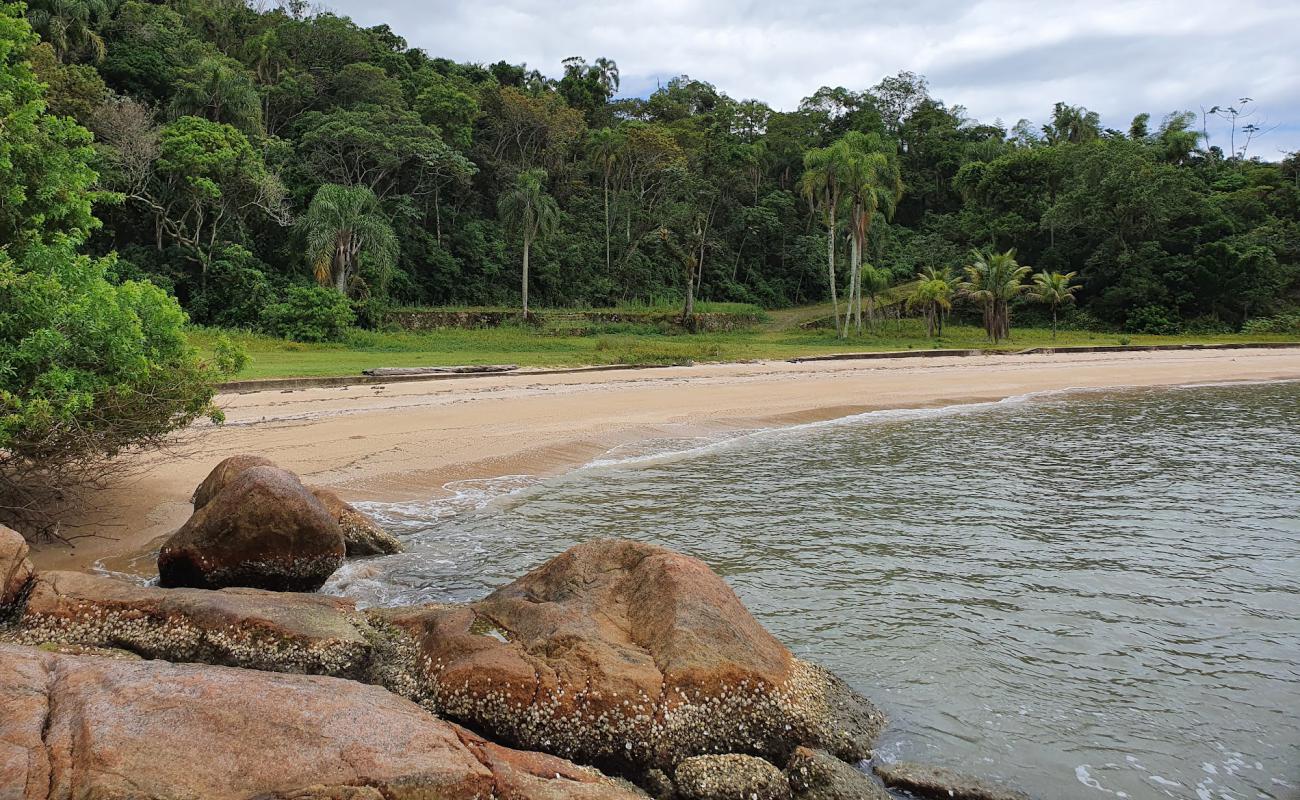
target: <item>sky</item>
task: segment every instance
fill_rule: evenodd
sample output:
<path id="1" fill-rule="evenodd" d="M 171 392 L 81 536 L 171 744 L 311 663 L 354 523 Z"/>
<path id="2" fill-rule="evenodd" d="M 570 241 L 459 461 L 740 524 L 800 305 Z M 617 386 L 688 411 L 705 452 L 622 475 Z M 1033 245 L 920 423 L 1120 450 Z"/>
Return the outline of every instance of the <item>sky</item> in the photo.
<path id="1" fill-rule="evenodd" d="M 484 64 L 505 59 L 559 77 L 566 56 L 611 57 L 622 71 L 621 96 L 646 96 L 665 80 L 681 73 L 711 83 L 733 98 L 759 100 L 788 111 L 823 84 L 862 90 L 903 69 L 927 76 L 932 95 L 984 122 L 1002 121 L 1008 127 L 1023 117 L 1041 125 L 1058 99 L 1099 112 L 1105 126 L 1126 130 L 1134 114 L 1149 111 L 1155 124 L 1168 112 L 1239 104 L 1247 96 L 1247 119 L 1267 132 L 1251 144 L 1249 153 L 1272 161 L 1300 147 L 1300 2 L 1292 0 L 1214 2 L 1150 0 L 978 0 L 964 3 L 951 0 L 678 0 L 638 3 L 607 0 L 327 0 L 324 7 L 367 26 L 383 23 L 431 55 Z M 1211 143 L 1229 149 L 1228 123 L 1211 120 Z"/>

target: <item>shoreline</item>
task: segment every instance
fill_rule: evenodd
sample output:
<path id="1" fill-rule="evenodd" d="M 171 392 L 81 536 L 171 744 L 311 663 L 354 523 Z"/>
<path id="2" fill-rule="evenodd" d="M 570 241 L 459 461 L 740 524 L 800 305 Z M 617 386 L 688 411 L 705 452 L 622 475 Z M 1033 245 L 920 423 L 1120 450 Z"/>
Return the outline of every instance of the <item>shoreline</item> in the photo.
<path id="1" fill-rule="evenodd" d="M 872 411 L 930 408 L 994 401 L 1042 391 L 1137 388 L 1204 383 L 1300 380 L 1300 349 L 1252 349 L 1070 354 L 994 355 L 856 361 L 762 362 L 506 377 L 490 375 L 459 380 L 269 391 L 218 396 L 227 416 L 226 426 L 197 425 L 185 433 L 176 451 L 131 457 L 124 466 L 135 477 L 94 497 L 92 504 L 70 522 L 69 533 L 98 535 L 77 540 L 74 547 L 47 542 L 32 548 L 37 569 L 89 569 L 98 562 L 111 569 L 139 570 L 130 564 L 188 518 L 190 491 L 220 459 L 240 452 L 259 453 L 302 475 L 306 482 L 329 485 L 350 501 L 392 502 L 435 499 L 449 495 L 445 484 L 519 474 L 544 479 L 588 463 L 615 448 L 659 438 L 684 438 L 827 421 Z"/>

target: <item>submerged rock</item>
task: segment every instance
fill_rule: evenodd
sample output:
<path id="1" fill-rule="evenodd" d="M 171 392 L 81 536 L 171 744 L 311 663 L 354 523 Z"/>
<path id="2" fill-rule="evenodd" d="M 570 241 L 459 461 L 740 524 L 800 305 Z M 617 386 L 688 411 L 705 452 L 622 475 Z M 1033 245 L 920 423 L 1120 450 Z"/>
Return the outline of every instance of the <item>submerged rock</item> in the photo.
<path id="1" fill-rule="evenodd" d="M 251 454 L 239 454 L 220 461 L 195 490 L 191 498 L 191 502 L 195 511 L 203 507 L 230 482 L 248 469 L 259 466 L 278 467 L 275 463 L 262 456 Z"/>
<path id="2" fill-rule="evenodd" d="M 404 551 L 404 547 L 398 539 L 383 529 L 370 517 L 344 501 L 333 491 L 324 487 L 309 487 L 310 491 L 322 504 L 339 525 L 343 533 L 347 557 L 359 557 L 400 553 Z"/>
<path id="3" fill-rule="evenodd" d="M 1030 800 L 1030 796 L 1017 790 L 1000 786 L 938 767 L 908 762 L 899 762 L 890 764 L 875 764 L 874 770 L 887 786 L 905 790 L 918 798 L 940 798 L 944 800 Z"/>
<path id="4" fill-rule="evenodd" d="M 0 645 L 0 780 L 0 796 L 25 800 L 52 800 L 65 797 L 162 798 L 200 797 L 206 800 L 244 800 L 249 797 L 352 800 L 511 798 L 542 800 L 630 800 L 646 796 L 623 783 L 558 758 L 501 747 L 431 715 L 414 704 L 377 687 L 326 677 L 285 675 L 219 667 L 58 655 L 23 647 Z"/>
<path id="5" fill-rule="evenodd" d="M 382 659 L 385 685 L 494 737 L 589 763 L 607 764 L 630 774 L 653 768 L 670 769 L 690 755 L 749 752 L 783 763 L 796 746 L 810 743 L 851 761 L 865 757 L 883 725 L 883 715 L 829 672 L 797 659 L 754 620 L 725 582 L 701 562 L 659 547 L 623 540 L 602 540 L 576 546 L 474 605 L 373 610 L 372 623 L 391 632 Z"/>
<path id="6" fill-rule="evenodd" d="M 786 777 L 773 765 L 762 759 L 744 755 L 705 755 L 688 758 L 677 765 L 675 773 L 677 791 L 682 800 L 789 800 L 791 793 Z"/>
<path id="7" fill-rule="evenodd" d="M 34 569 L 28 558 L 29 548 L 23 536 L 17 532 L 0 524 L 0 619 L 4 618 L 12 607 L 17 603 L 34 574 Z"/>
<path id="8" fill-rule="evenodd" d="M 158 559 L 161 586 L 215 588 L 242 586 L 285 591 L 316 591 L 342 563 L 345 553 L 342 530 L 322 504 L 291 473 L 269 466 L 253 466 L 238 473 L 192 515 L 185 525 L 162 546 Z"/>
<path id="9" fill-rule="evenodd" d="M 112 578 L 72 572 L 42 572 L 36 580 L 12 638 L 29 646 L 46 644 L 124 650 L 148 658 L 224 665 L 282 672 L 299 672 L 365 679 L 371 653 L 370 626 L 351 600 L 311 594 L 269 592 L 255 589 L 231 588 L 217 591 L 183 588 L 168 589 L 142 586 Z"/>
<path id="10" fill-rule="evenodd" d="M 891 796 L 876 780 L 852 766 L 824 752 L 804 747 L 796 749 L 786 767 L 786 775 L 795 800 L 891 800 Z"/>

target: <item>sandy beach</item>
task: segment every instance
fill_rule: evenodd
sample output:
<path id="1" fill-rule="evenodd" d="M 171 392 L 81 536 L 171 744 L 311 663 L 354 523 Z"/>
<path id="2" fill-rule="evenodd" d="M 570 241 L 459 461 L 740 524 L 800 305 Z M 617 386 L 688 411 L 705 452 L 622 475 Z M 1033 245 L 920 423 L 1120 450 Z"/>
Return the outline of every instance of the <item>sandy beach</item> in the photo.
<path id="1" fill-rule="evenodd" d="M 302 475 L 306 482 L 331 485 L 348 499 L 390 501 L 438 496 L 449 481 L 510 475 L 550 475 L 587 461 L 616 446 L 641 440 L 829 419 L 875 409 L 943 406 L 1052 390 L 1300 379 L 1300 349 L 1219 350 L 1215 351 L 1013 355 L 800 363 L 766 362 L 555 375 L 508 374 L 452 380 L 223 395 L 216 400 L 228 416 L 225 426 L 199 425 L 184 434 L 176 451 L 138 457 L 123 466 L 131 477 L 115 488 L 100 493 L 66 532 L 80 537 L 73 547 L 41 544 L 32 555 L 38 569 L 85 569 L 98 562 L 119 568 L 180 526 L 190 513 L 189 495 L 216 462 L 235 453 L 257 452 Z"/>

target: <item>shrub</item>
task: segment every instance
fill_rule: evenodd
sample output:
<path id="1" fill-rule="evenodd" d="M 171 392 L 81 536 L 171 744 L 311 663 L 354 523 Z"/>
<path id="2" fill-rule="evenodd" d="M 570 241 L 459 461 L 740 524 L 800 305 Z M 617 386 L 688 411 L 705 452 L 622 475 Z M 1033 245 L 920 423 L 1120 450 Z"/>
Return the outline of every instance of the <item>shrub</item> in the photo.
<path id="1" fill-rule="evenodd" d="M 108 462 L 124 452 L 163 444 L 171 432 L 202 416 L 220 419 L 220 412 L 211 405 L 213 381 L 237 366 L 241 354 L 223 343 L 217 363 L 202 363 L 181 330 L 186 318 L 174 298 L 148 282 L 128 281 L 116 286 L 104 278 L 111 259 L 95 260 L 74 253 L 68 245 L 31 247 L 20 264 L 0 250 L 0 517 L 23 530 L 49 530 L 69 489 L 97 485 L 119 469 Z"/>
<path id="2" fill-rule="evenodd" d="M 190 315 L 195 323 L 220 327 L 252 329 L 258 326 L 265 308 L 276 300 L 276 292 L 267 276 L 269 268 L 246 249 L 238 245 L 226 245 L 210 265 L 202 287 L 193 292 L 188 306 Z"/>
<path id="3" fill-rule="evenodd" d="M 1272 317 L 1265 317 L 1249 320 L 1242 325 L 1241 332 L 1247 334 L 1300 334 L 1300 312 L 1288 314 L 1283 314 Z"/>
<path id="4" fill-rule="evenodd" d="M 333 289 L 317 286 L 295 286 L 287 290 L 283 301 L 265 306 L 262 315 L 262 324 L 267 333 L 300 342 L 341 342 L 356 318 L 347 298 Z"/>
<path id="5" fill-rule="evenodd" d="M 1179 321 L 1171 310 L 1163 307 L 1152 305 L 1147 305 L 1137 309 L 1128 316 L 1126 329 L 1132 332 L 1162 335 L 1169 335 L 1178 333 L 1181 327 Z"/>

